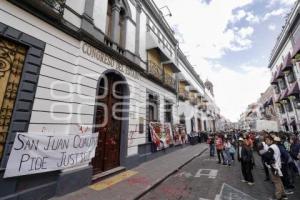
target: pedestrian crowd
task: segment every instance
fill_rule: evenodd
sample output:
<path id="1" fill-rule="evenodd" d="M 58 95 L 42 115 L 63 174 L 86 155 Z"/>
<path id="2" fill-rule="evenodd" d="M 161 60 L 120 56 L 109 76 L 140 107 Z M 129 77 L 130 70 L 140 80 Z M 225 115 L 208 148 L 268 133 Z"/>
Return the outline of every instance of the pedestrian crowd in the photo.
<path id="1" fill-rule="evenodd" d="M 251 186 L 254 185 L 253 170 L 254 166 L 256 166 L 254 155 L 256 152 L 259 156 L 262 163 L 265 175 L 265 180 L 263 181 L 269 182 L 274 185 L 274 199 L 280 200 L 283 199 L 288 199 L 286 195 L 290 195 L 294 194 L 296 177 L 300 175 L 300 134 L 294 134 L 281 132 L 277 133 L 273 132 L 258 132 L 232 131 L 234 132 L 211 134 L 207 141 L 210 147 L 210 156 L 213 157 L 217 154 L 218 164 L 222 164 L 230 167 L 234 163 L 236 159 L 240 162 L 242 177 L 241 181 Z"/>

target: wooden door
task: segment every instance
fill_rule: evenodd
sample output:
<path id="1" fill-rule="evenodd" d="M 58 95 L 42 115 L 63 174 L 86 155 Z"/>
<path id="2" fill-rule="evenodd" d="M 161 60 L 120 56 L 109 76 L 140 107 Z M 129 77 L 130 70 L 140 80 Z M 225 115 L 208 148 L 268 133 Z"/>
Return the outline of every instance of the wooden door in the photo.
<path id="1" fill-rule="evenodd" d="M 198 131 L 201 132 L 202 130 L 202 123 L 201 119 L 198 118 Z"/>
<path id="2" fill-rule="evenodd" d="M 121 140 L 122 120 L 120 119 L 122 116 L 122 105 L 118 104 L 122 102 L 122 98 L 120 98 L 123 94 L 123 88 L 120 84 L 116 87 L 113 86 L 116 81 L 120 81 L 120 79 L 117 75 L 113 74 L 107 74 L 107 81 L 101 79 L 98 96 L 103 96 L 97 100 L 98 103 L 96 113 L 96 130 L 99 134 L 98 145 L 96 150 L 95 157 L 92 162 L 94 170 L 94 174 L 99 173 L 118 167 L 120 164 L 120 144 Z M 118 110 L 117 112 L 113 110 L 114 105 L 120 105 L 116 107 Z"/>
<path id="3" fill-rule="evenodd" d="M 27 51 L 26 47 L 23 46 L 1 37 L 0 38 L 0 163 L 3 156 L 5 143 L 9 132 L 9 128 L 16 99 L 23 68 L 24 62 L 26 55 Z"/>

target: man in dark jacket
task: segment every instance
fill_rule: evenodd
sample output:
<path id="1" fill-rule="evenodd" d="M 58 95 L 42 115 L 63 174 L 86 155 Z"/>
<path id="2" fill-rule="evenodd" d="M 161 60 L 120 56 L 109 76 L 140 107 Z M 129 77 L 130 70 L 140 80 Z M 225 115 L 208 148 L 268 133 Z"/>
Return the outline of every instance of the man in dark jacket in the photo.
<path id="1" fill-rule="evenodd" d="M 254 185 L 254 181 L 252 173 L 253 167 L 253 154 L 251 146 L 246 143 L 242 138 L 239 138 L 238 153 L 238 159 L 241 163 L 241 168 L 244 180 L 243 178 L 242 182 L 248 182 L 249 185 Z"/>
<path id="2" fill-rule="evenodd" d="M 289 162 L 291 161 L 289 153 L 281 142 L 278 142 L 277 145 L 280 151 L 281 157 L 281 162 L 282 164 L 281 169 L 283 176 L 281 177 L 282 181 L 283 184 L 286 190 L 285 189 L 286 194 L 291 194 L 293 193 L 292 189 L 295 187 L 291 184 L 290 180 L 289 171 L 288 173 L 289 167 Z"/>

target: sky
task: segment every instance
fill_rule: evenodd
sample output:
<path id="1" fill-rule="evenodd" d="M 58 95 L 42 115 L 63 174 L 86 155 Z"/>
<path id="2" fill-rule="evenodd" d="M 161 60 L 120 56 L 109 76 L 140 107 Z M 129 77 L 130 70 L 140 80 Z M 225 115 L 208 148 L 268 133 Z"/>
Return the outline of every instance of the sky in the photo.
<path id="1" fill-rule="evenodd" d="M 238 121 L 240 114 L 246 110 L 247 105 L 257 101 L 261 93 L 265 91 L 269 85 L 271 74 L 268 68 L 268 65 L 271 52 L 282 29 L 287 15 L 291 10 L 296 0 L 183 0 L 154 0 L 164 15 L 168 14 L 168 10 L 162 7 L 166 6 L 170 9 L 172 16 L 164 16 L 172 28 L 183 52 L 185 53 L 197 72 L 204 81 L 208 79 L 214 84 L 215 101 L 221 110 L 221 114 L 232 121 Z"/>

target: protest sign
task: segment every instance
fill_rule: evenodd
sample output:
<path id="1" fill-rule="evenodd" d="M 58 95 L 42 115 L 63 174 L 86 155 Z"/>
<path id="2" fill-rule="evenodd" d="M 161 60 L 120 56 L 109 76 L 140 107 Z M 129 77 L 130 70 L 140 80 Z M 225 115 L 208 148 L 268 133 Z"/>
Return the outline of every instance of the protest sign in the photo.
<path id="1" fill-rule="evenodd" d="M 159 122 L 150 122 L 149 127 L 150 125 L 150 130 L 152 142 L 155 144 L 156 148 L 158 151 L 169 147 L 172 143 L 171 125 L 169 124 L 166 125 Z"/>
<path id="2" fill-rule="evenodd" d="M 17 133 L 15 139 L 5 171 L 4 178 L 19 176 L 23 175 L 40 173 L 64 169 L 88 164 L 95 155 L 95 151 L 98 141 L 98 133 L 86 134 L 55 135 L 48 133 L 37 134 L 35 133 Z"/>

